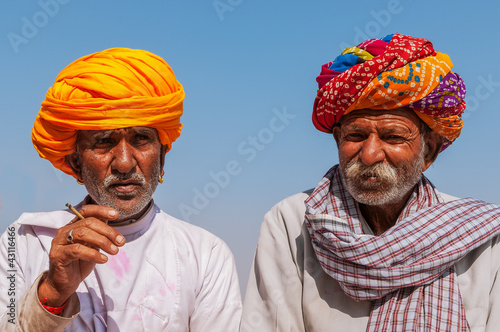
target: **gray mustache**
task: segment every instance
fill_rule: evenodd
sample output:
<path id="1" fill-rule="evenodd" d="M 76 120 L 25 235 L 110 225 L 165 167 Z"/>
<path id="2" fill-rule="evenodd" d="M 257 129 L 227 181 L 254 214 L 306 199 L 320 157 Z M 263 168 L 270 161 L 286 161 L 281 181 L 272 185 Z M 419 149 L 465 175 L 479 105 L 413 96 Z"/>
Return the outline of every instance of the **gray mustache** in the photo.
<path id="1" fill-rule="evenodd" d="M 109 188 L 112 184 L 120 181 L 133 180 L 137 181 L 141 186 L 145 186 L 146 182 L 146 180 L 144 176 L 140 174 L 136 173 L 131 173 L 133 174 L 113 174 L 109 175 L 103 180 L 104 188 Z"/>
<path id="2" fill-rule="evenodd" d="M 372 165 L 368 166 L 364 164 L 358 160 L 352 160 L 347 164 L 346 171 L 346 175 L 351 178 L 354 178 L 364 176 L 371 177 L 375 177 L 379 178 L 384 181 L 393 182 L 397 181 L 397 177 L 398 173 L 396 168 L 390 165 L 379 163 Z"/>

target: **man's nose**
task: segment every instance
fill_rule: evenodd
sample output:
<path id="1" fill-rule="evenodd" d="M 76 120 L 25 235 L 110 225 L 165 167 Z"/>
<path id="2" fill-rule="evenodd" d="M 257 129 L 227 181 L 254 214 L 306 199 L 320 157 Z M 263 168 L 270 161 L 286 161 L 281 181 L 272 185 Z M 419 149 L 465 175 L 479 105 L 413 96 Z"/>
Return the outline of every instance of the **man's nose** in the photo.
<path id="1" fill-rule="evenodd" d="M 124 174 L 128 173 L 133 170 L 137 166 L 137 162 L 133 154 L 134 150 L 125 140 L 121 140 L 113 149 L 114 158 L 111 164 L 112 169 Z"/>
<path id="2" fill-rule="evenodd" d="M 383 142 L 377 137 L 371 134 L 363 143 L 362 149 L 359 154 L 359 158 L 365 165 L 370 166 L 379 162 L 383 161 L 385 158 L 385 154 L 383 148 Z"/>

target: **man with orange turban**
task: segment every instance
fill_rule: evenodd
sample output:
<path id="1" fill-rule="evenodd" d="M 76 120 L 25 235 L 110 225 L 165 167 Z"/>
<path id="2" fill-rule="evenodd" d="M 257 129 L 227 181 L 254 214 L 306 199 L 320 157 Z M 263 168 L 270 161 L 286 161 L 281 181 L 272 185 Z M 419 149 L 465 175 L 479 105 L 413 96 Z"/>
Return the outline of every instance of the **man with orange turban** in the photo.
<path id="1" fill-rule="evenodd" d="M 8 303 L 5 295 L 0 301 L 4 311 L 0 325 L 0 330 L 48 331 L 237 331 L 241 309 L 240 293 L 233 256 L 224 242 L 205 230 L 176 219 L 162 211 L 151 199 L 158 183 L 163 183 L 164 156 L 181 133 L 180 117 L 183 111 L 184 90 L 170 67 L 162 58 L 142 50 L 115 48 L 85 56 L 73 62 L 60 73 L 46 95 L 32 131 L 33 144 L 41 156 L 85 186 L 89 195 L 74 208 L 68 204 L 69 210 L 41 213 L 26 213 L 10 226 L 0 241 L 6 249 L 10 241 L 15 241 L 17 249 L 15 260 L 3 255 L 0 259 L 3 265 L 15 271 L 17 302 Z M 1 278 L 0 289 L 6 295 L 13 280 Z"/>
<path id="2" fill-rule="evenodd" d="M 316 188 L 290 197 L 279 203 L 265 216 L 247 289 L 240 331 L 477 331 L 496 331 L 500 325 L 500 283 L 496 281 L 500 268 L 500 207 L 472 199 L 459 199 L 439 192 L 422 173 L 434 162 L 440 152 L 458 138 L 463 125 L 461 115 L 465 108 L 465 86 L 460 76 L 452 71 L 452 63 L 447 55 L 436 52 L 429 40 L 397 34 L 380 39 L 371 39 L 346 49 L 333 61 L 324 65 L 317 79 L 319 89 L 314 103 L 313 122 L 317 129 L 333 134 L 339 151 L 339 164 L 329 170 Z"/>

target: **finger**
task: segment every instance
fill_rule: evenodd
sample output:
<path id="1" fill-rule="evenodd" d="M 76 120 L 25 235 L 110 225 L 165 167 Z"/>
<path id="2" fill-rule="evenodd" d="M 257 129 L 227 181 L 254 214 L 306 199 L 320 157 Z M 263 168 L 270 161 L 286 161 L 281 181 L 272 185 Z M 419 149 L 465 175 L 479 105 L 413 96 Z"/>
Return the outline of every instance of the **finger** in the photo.
<path id="1" fill-rule="evenodd" d="M 110 207 L 97 205 L 93 204 L 87 204 L 89 205 L 84 205 L 80 211 L 79 210 L 80 214 L 86 218 L 89 217 L 93 217 L 99 219 L 103 221 L 113 220 L 117 218 L 118 216 L 118 212 L 114 209 Z"/>
<path id="2" fill-rule="evenodd" d="M 65 245 L 69 243 L 68 237 L 71 230 L 72 230 L 73 243 L 77 240 L 82 243 L 89 242 L 95 242 L 92 237 L 97 234 L 106 238 L 109 243 L 118 246 L 123 246 L 125 243 L 125 239 L 121 234 L 121 233 L 114 228 L 93 217 L 89 217 L 82 220 L 77 221 L 73 224 L 69 224 L 59 229 L 54 239 L 56 244 Z M 103 249 L 109 248 L 109 245 L 105 245 Z"/>
<path id="3" fill-rule="evenodd" d="M 72 235 L 74 243 L 78 243 L 95 248 L 96 249 L 101 249 L 109 254 L 113 254 L 113 255 L 118 253 L 118 247 L 107 237 L 103 235 L 89 227 L 76 227 L 78 228 L 73 228 Z"/>
<path id="4" fill-rule="evenodd" d="M 77 216 L 76 216 L 67 224 L 69 225 L 74 223 L 80 220 L 83 220 L 81 219 Z"/>
<path id="5" fill-rule="evenodd" d="M 98 250 L 91 248 L 79 243 L 75 243 L 71 245 L 61 246 L 56 253 L 51 255 L 51 260 L 55 262 L 59 261 L 61 265 L 67 265 L 71 263 L 76 260 L 82 260 L 102 264 L 108 260 L 107 256 L 99 252 Z"/>
<path id="6" fill-rule="evenodd" d="M 105 206 L 101 206 L 93 204 L 89 204 L 82 207 L 83 208 L 79 211 L 73 208 L 76 211 L 74 211 L 69 207 L 72 213 L 77 215 L 67 224 L 72 224 L 87 217 L 94 217 L 101 220 L 105 223 L 118 217 L 118 212 L 110 207 Z"/>
<path id="7" fill-rule="evenodd" d="M 102 222 L 95 224 L 93 222 L 92 226 L 98 226 L 96 227 L 91 227 L 98 232 L 106 236 L 118 246 L 122 246 L 125 244 L 125 240 L 123 236 L 117 231 L 113 228 L 109 226 L 105 227 L 98 227 L 106 224 L 107 220 L 112 220 L 118 218 L 118 212 L 114 209 L 110 207 L 97 205 L 93 204 L 89 204 L 83 206 L 79 212 L 84 216 L 86 221 L 89 218 L 95 218 L 100 220 Z M 69 224 L 74 224 L 78 222 L 80 218 L 76 217 Z"/>

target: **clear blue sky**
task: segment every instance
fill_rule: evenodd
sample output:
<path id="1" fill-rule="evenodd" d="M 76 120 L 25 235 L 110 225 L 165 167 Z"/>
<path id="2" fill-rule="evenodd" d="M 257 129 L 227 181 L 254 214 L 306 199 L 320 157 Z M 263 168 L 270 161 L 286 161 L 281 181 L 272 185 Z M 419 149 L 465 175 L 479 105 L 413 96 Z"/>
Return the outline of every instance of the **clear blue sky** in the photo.
<path id="1" fill-rule="evenodd" d="M 42 0 L 38 1 L 4 1 L 0 16 L 0 94 L 2 119 L 0 123 L 0 229 L 4 229 L 23 212 L 61 210 L 66 202 L 78 203 L 86 193 L 72 178 L 54 169 L 48 161 L 39 158 L 30 141 L 31 127 L 47 90 L 60 70 L 76 58 L 111 47 L 142 48 L 162 56 L 173 68 L 186 93 L 183 133 L 167 156 L 165 181 L 154 194 L 156 203 L 171 215 L 208 229 L 226 241 L 234 253 L 243 290 L 246 283 L 263 215 L 276 203 L 287 196 L 315 186 L 327 170 L 338 161 L 337 152 L 332 136 L 315 131 L 311 121 L 311 110 L 317 87 L 315 79 L 322 65 L 336 57 L 343 47 L 354 45 L 366 38 L 379 38 L 394 32 L 428 38 L 438 51 L 449 54 L 455 66 L 453 70 L 464 77 L 468 90 L 464 129 L 462 135 L 437 161 L 426 174 L 441 191 L 460 197 L 469 196 L 500 204 L 499 148 L 497 143 L 500 123 L 500 78 L 498 24 L 499 5 L 492 1 L 459 2 L 455 1 L 315 1 L 209 0 L 115 1 Z"/>

